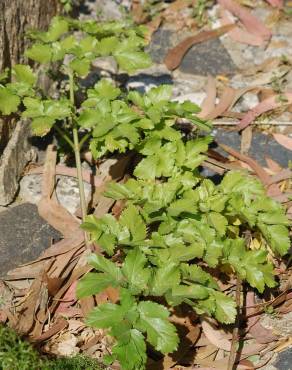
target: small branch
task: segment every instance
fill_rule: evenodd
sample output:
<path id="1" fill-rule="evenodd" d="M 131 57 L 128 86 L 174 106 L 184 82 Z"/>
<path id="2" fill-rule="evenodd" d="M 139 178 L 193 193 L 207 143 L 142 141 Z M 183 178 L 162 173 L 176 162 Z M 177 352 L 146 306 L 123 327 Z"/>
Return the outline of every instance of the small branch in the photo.
<path id="1" fill-rule="evenodd" d="M 79 143 L 79 150 L 81 151 L 82 148 L 85 143 L 89 138 L 91 134 L 90 132 L 89 132 L 85 134 L 82 138 Z"/>
<path id="2" fill-rule="evenodd" d="M 74 151 L 74 144 L 73 142 L 69 137 L 66 132 L 65 132 L 60 128 L 56 125 L 54 127 L 56 130 L 60 135 L 70 146 Z"/>
<path id="3" fill-rule="evenodd" d="M 236 292 L 236 304 L 237 312 L 236 319 L 234 325 L 232 336 L 231 348 L 229 358 L 227 370 L 233 370 L 236 358 L 237 350 L 239 327 L 239 321 L 241 310 L 241 291 L 242 285 L 241 280 L 238 275 L 237 277 Z"/>

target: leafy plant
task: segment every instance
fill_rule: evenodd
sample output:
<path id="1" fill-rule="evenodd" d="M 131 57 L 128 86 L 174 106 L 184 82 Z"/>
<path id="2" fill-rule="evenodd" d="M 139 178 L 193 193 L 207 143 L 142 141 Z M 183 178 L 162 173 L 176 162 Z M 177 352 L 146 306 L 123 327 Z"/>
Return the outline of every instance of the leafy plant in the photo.
<path id="1" fill-rule="evenodd" d="M 134 177 L 123 183 L 110 183 L 104 195 L 116 200 L 122 200 L 126 205 L 118 220 L 110 213 L 98 219 L 92 215 L 88 216 L 82 226 L 102 248 L 105 255 L 91 255 L 89 262 L 97 272 L 88 273 L 79 283 L 76 294 L 80 297 L 99 293 L 111 286 L 120 292 L 120 302 L 100 305 L 88 316 L 88 324 L 100 328 L 109 328 L 109 333 L 117 340 L 108 361 L 119 360 L 123 369 L 144 369 L 146 361 L 146 348 L 143 337 L 157 350 L 167 354 L 177 348 L 178 341 L 175 326 L 167 321 L 168 316 L 176 306 L 183 304 L 191 306 L 198 315 L 207 313 L 226 325 L 235 321 L 236 309 L 233 297 L 223 294 L 211 272 L 215 268 L 225 275 L 235 274 L 262 293 L 266 285 L 273 288 L 276 284 L 272 266 L 267 257 L 270 248 L 276 257 L 286 254 L 289 248 L 288 220 L 280 204 L 267 197 L 261 183 L 246 173 L 234 171 L 228 173 L 218 186 L 199 175 L 198 166 L 204 161 L 211 138 L 207 136 L 186 140 L 177 126 L 177 118 L 183 117 L 206 131 L 210 125 L 196 117 L 197 107 L 188 101 L 181 104 L 170 101 L 170 86 L 160 86 L 143 95 L 131 91 L 126 98 L 136 106 L 133 114 L 128 114 L 131 130 L 117 132 L 119 119 L 108 121 L 113 122 L 112 127 L 107 127 L 99 138 L 93 136 L 91 147 L 96 158 L 108 151 L 134 149 L 142 156 L 133 173 Z M 251 250 L 244 237 L 246 231 L 260 235 L 261 249 Z M 108 138 L 117 142 L 114 148 L 107 144 Z"/>
<path id="2" fill-rule="evenodd" d="M 4 73 L 0 90 L 0 109 L 5 116 L 18 112 L 22 117 L 30 119 L 33 132 L 37 135 L 46 135 L 53 127 L 74 150 L 78 175 L 83 221 L 82 227 L 103 250 L 101 255 L 90 255 L 89 262 L 96 271 L 86 274 L 79 283 L 77 293 L 80 298 L 99 293 L 109 287 L 116 289 L 120 297 L 118 302 L 99 305 L 88 315 L 87 322 L 94 327 L 107 329 L 116 341 L 106 363 L 118 360 L 124 370 L 145 369 L 147 343 L 162 353 L 170 353 L 176 350 L 179 340 L 175 327 L 168 319 L 178 305 L 189 305 L 198 315 L 207 314 L 226 324 L 234 322 L 237 313 L 233 296 L 221 292 L 214 269 L 227 278 L 235 274 L 261 292 L 276 285 L 272 264 L 267 258 L 269 253 L 277 257 L 286 254 L 289 248 L 288 220 L 279 204 L 267 197 L 260 182 L 244 172 L 229 172 L 217 187 L 212 181 L 202 178 L 198 169 L 205 159 L 211 137 L 207 134 L 212 125 L 198 117 L 199 108 L 189 101 L 179 103 L 171 100 L 171 87 L 164 85 L 152 89 L 142 95 L 135 91 L 125 92 L 108 80 L 103 79 L 86 89 L 84 99 L 77 104 L 74 93 L 80 89 L 79 80 L 89 74 L 92 62 L 99 56 L 113 56 L 120 68 L 130 73 L 150 65 L 150 59 L 144 52 L 144 30 L 126 21 L 100 23 L 55 17 L 47 32 L 31 31 L 30 36 L 35 42 L 25 53 L 31 60 L 49 65 L 55 62 L 61 63 L 61 70 L 68 85 L 69 94 L 60 92 L 58 100 L 52 98 L 39 89 L 36 77 L 29 66 L 17 65 L 12 69 L 12 82 L 6 82 L 8 76 Z M 84 196 L 80 158 L 80 152 L 86 141 L 95 159 L 114 153 L 124 153 L 130 150 L 137 154 L 138 163 L 134 169 L 132 178 L 124 183 L 111 183 L 104 194 L 113 199 L 123 201 L 124 207 L 119 219 L 109 213 L 98 219 L 92 215 L 86 216 L 87 211 Z M 246 243 L 245 232 L 256 235 L 260 242 L 260 249 L 253 249 Z M 180 126 L 181 120 L 187 120 L 191 127 L 191 140 L 186 136 Z"/>

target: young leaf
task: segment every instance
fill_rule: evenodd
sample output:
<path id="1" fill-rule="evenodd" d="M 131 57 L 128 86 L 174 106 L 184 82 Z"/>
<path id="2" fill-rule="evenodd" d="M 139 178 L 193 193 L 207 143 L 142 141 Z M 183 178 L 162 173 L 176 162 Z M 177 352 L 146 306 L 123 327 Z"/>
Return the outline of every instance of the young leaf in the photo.
<path id="1" fill-rule="evenodd" d="M 122 51 L 116 50 L 113 54 L 118 63 L 119 67 L 129 73 L 133 73 L 134 72 L 138 69 L 143 69 L 147 68 L 151 66 L 151 60 L 149 56 L 145 53 L 141 51 Z"/>
<path id="2" fill-rule="evenodd" d="M 84 276 L 78 283 L 76 292 L 78 299 L 88 296 L 97 294 L 101 292 L 105 289 L 110 286 L 115 286 L 117 285 L 115 280 L 108 274 L 102 273 L 92 273 L 90 272 Z"/>
<path id="3" fill-rule="evenodd" d="M 15 76 L 17 81 L 26 83 L 31 86 L 32 86 L 36 83 L 37 79 L 36 75 L 35 75 L 30 67 L 31 66 L 25 65 L 17 64 L 13 67 L 12 71 Z"/>
<path id="4" fill-rule="evenodd" d="M 52 49 L 50 45 L 43 44 L 39 43 L 36 43 L 30 48 L 26 50 L 25 55 L 29 58 L 37 62 L 42 63 L 48 63 L 51 61 L 52 57 Z"/>
<path id="5" fill-rule="evenodd" d="M 178 345 L 179 338 L 178 337 L 175 326 L 168 321 L 169 312 L 165 307 L 161 305 L 154 302 L 148 301 L 143 301 L 138 304 L 138 309 L 140 316 L 139 320 L 135 325 L 136 328 L 143 331 L 147 333 L 147 340 L 159 351 L 166 354 L 175 351 Z"/>
<path id="6" fill-rule="evenodd" d="M 145 264 L 147 263 L 147 259 L 143 253 L 137 248 L 128 253 L 126 257 L 122 268 L 122 272 L 126 279 L 129 285 L 129 289 L 132 294 L 138 294 L 147 289 L 147 284 L 149 280 L 151 274 L 151 270 L 149 268 L 145 268 Z"/>
<path id="7" fill-rule="evenodd" d="M 11 92 L 8 88 L 2 87 L 0 85 L 0 110 L 4 115 L 8 115 L 17 111 L 19 105 L 21 101 L 19 97 Z"/>

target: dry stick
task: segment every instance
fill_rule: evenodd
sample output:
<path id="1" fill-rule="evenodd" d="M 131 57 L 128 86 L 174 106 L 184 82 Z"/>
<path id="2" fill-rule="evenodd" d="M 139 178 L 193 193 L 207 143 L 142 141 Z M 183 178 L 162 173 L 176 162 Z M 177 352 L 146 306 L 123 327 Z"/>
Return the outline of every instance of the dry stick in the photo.
<path id="1" fill-rule="evenodd" d="M 235 322 L 232 335 L 232 339 L 230 352 L 227 370 L 233 370 L 234 368 L 234 364 L 236 359 L 237 349 L 237 344 L 239 328 L 239 321 L 241 310 L 241 289 L 242 285 L 241 280 L 238 275 L 237 277 L 236 292 L 236 303 L 237 313 Z"/>

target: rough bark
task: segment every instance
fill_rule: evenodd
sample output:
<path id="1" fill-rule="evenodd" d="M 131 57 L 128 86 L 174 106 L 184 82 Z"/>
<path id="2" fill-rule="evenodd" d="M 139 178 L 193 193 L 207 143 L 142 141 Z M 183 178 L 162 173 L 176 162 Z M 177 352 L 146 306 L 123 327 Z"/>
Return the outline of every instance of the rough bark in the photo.
<path id="1" fill-rule="evenodd" d="M 52 17 L 57 13 L 59 5 L 59 0 L 0 0 L 0 72 L 6 68 L 11 68 L 14 64 L 27 62 L 23 54 L 25 49 L 29 44 L 29 40 L 25 36 L 26 31 L 33 28 L 42 29 L 46 29 Z M 11 202 L 17 190 L 17 183 L 21 175 L 23 168 L 29 159 L 30 150 L 28 141 L 29 129 L 27 124 L 17 124 L 15 119 L 0 118 L 0 204 L 4 205 Z"/>

